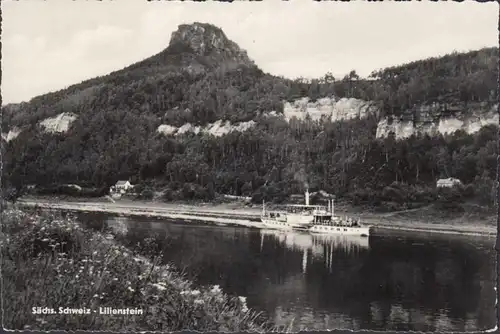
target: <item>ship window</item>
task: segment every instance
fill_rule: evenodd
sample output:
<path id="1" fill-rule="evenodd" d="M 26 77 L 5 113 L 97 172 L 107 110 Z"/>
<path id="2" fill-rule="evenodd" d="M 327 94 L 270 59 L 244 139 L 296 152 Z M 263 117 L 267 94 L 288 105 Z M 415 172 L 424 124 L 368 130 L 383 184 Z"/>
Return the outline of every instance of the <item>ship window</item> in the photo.
<path id="1" fill-rule="evenodd" d="M 340 231 L 340 228 L 337 228 L 337 231 Z"/>
<path id="2" fill-rule="evenodd" d="M 344 228 L 344 231 L 346 231 L 348 230 Z"/>

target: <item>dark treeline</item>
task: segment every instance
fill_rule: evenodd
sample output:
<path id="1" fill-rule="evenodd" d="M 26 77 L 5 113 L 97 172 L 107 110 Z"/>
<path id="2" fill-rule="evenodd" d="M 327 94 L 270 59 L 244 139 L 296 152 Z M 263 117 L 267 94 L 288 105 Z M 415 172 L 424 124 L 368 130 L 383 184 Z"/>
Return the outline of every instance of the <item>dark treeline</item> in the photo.
<path id="1" fill-rule="evenodd" d="M 172 59 L 191 54 L 187 47 L 167 49 L 165 54 L 105 76 L 87 81 L 64 90 L 35 98 L 28 103 L 3 107 L 2 131 L 18 126 L 24 129 L 14 141 L 2 142 L 5 184 L 20 188 L 30 183 L 45 186 L 70 183 L 93 188 L 108 187 L 120 179 L 129 179 L 136 184 L 143 197 L 152 197 L 153 190 L 162 191 L 164 199 L 213 199 L 216 193 L 251 196 L 257 201 L 264 199 L 284 200 L 289 194 L 302 192 L 306 182 L 312 190 L 321 189 L 357 203 L 396 209 L 417 206 L 444 197 L 457 201 L 470 199 L 486 205 L 492 205 L 497 153 L 497 127 L 490 126 L 473 135 L 458 132 L 449 136 L 413 136 L 406 140 L 374 139 L 378 120 L 374 114 L 365 119 L 339 122 L 286 121 L 278 117 L 265 116 L 269 111 L 283 112 L 283 101 L 306 96 L 313 100 L 324 96 L 353 97 L 376 102 L 384 114 L 400 115 L 417 106 L 434 102 L 491 102 L 497 93 L 498 49 L 494 48 L 430 59 L 373 72 L 373 80 L 363 80 L 353 71 L 339 80 L 328 74 L 317 80 L 290 80 L 270 75 L 251 65 L 232 67 L 205 65 L 198 59 L 199 71 L 191 71 L 182 66 L 174 67 Z M 161 135 L 156 130 L 161 123 L 179 126 L 186 123 L 203 125 L 220 119 L 235 122 L 254 120 L 258 126 L 243 133 L 234 132 L 221 137 L 189 134 L 173 137 Z M 63 112 L 79 115 L 66 134 L 45 134 L 35 123 Z M 457 177 L 465 186 L 444 196 L 435 190 L 436 180 L 443 177 Z"/>

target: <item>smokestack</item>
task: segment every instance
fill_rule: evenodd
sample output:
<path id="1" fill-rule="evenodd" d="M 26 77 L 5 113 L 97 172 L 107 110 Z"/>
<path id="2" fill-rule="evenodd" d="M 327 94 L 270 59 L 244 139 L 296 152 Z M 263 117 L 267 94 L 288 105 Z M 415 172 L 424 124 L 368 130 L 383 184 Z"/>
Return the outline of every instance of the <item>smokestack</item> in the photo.
<path id="1" fill-rule="evenodd" d="M 309 205 L 309 193 L 308 188 L 306 188 L 305 197 L 305 204 L 308 205 Z"/>
<path id="2" fill-rule="evenodd" d="M 303 273 L 306 273 L 307 269 L 307 256 L 308 254 L 306 249 L 305 248 L 303 254 L 302 269 Z"/>

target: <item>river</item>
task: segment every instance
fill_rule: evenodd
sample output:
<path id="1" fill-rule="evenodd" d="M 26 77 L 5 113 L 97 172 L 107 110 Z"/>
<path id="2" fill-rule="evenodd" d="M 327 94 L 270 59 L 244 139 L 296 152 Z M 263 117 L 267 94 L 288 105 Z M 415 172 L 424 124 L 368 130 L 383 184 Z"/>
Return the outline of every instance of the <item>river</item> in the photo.
<path id="1" fill-rule="evenodd" d="M 494 288 L 496 284 L 494 238 L 447 235 L 432 235 L 403 232 L 375 232 L 369 238 L 313 235 L 300 232 L 285 232 L 245 228 L 165 221 L 149 218 L 130 218 L 94 213 L 79 213 L 79 217 L 88 227 L 113 231 L 117 235 L 122 235 L 121 242 L 130 245 L 141 243 L 150 238 L 162 253 L 164 263 L 172 263 L 199 284 L 219 285 L 228 293 L 246 296 L 249 307 L 261 312 L 276 324 L 287 326 L 292 323 L 292 329 L 354 329 L 417 331 L 480 331 L 493 328 L 496 324 L 495 305 L 496 294 Z"/>

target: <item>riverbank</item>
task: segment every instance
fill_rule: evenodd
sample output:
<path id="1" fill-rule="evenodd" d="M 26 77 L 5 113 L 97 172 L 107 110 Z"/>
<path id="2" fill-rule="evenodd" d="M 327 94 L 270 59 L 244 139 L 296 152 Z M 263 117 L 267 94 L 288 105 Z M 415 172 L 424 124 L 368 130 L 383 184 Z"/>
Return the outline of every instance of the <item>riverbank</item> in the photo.
<path id="1" fill-rule="evenodd" d="M 262 228 L 259 219 L 262 208 L 258 206 L 249 206 L 239 202 L 218 204 L 202 203 L 196 205 L 190 204 L 180 204 L 140 201 L 123 199 L 114 203 L 101 199 L 93 201 L 89 200 L 83 201 L 58 201 L 48 198 L 27 197 L 19 200 L 18 204 L 29 207 L 37 207 L 49 209 L 90 212 L 102 212 L 123 215 L 151 217 L 190 221 L 198 221 L 207 223 L 227 225 L 238 225 L 247 227 Z M 435 209 L 432 205 L 417 209 L 387 213 L 360 212 L 359 209 L 344 204 L 336 206 L 336 214 L 341 215 L 345 214 L 360 217 L 365 224 L 370 225 L 375 229 L 405 230 L 405 231 L 495 236 L 497 232 L 496 214 L 479 212 L 473 208 L 465 213 L 452 215 Z"/>
<path id="2" fill-rule="evenodd" d="M 2 214 L 3 231 L 1 237 L 3 263 L 2 270 L 4 293 L 4 324 L 6 328 L 14 330 L 30 329 L 35 330 L 98 330 L 122 332 L 127 331 L 161 331 L 168 332 L 185 330 L 226 332 L 247 331 L 265 332 L 271 329 L 270 325 L 257 319 L 259 315 L 247 308 L 245 298 L 227 295 L 217 286 L 197 287 L 169 266 L 159 265 L 159 261 L 150 261 L 136 253 L 107 239 L 100 233 L 84 229 L 72 218 L 65 218 L 51 213 L 31 214 L 18 210 L 5 210 Z M 113 309 L 120 314 L 110 315 Z"/>

